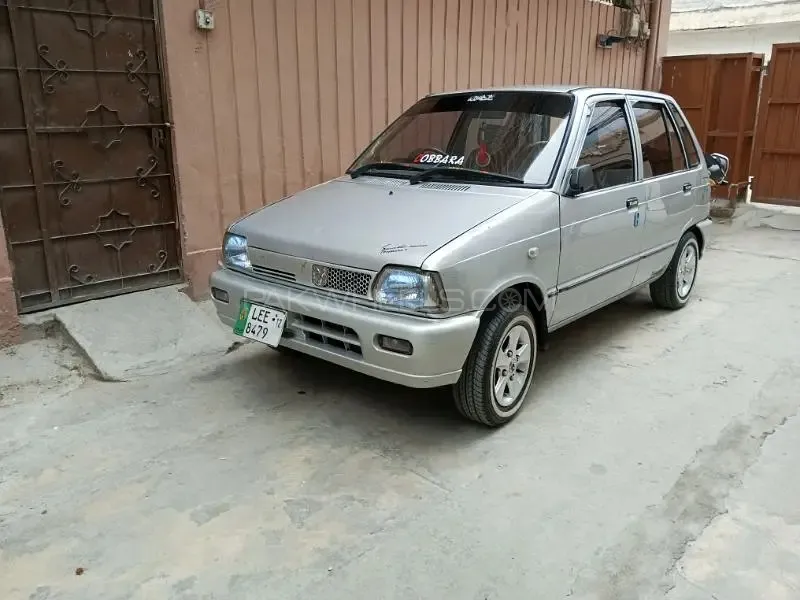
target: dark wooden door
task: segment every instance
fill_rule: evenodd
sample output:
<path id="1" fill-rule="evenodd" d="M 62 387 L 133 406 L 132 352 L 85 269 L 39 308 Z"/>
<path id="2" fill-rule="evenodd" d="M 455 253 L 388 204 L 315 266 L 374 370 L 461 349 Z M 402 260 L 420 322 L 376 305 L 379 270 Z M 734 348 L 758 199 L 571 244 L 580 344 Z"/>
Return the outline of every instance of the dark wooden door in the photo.
<path id="1" fill-rule="evenodd" d="M 162 84 L 157 15 L 153 0 L 0 0 L 0 203 L 20 311 L 24 312 L 176 282 L 181 279 L 179 239 L 171 170 L 170 135 Z"/>
<path id="2" fill-rule="evenodd" d="M 745 54 L 731 54 L 672 56 L 663 58 L 662 92 L 673 96 L 681 106 L 699 139 L 704 152 L 721 152 L 730 158 L 731 166 L 728 178 L 734 190 L 721 185 L 712 189 L 715 196 L 727 197 L 746 184 L 751 173 L 751 164 L 763 55 L 749 53 Z"/>
<path id="3" fill-rule="evenodd" d="M 800 43 L 774 45 L 760 104 L 754 168 L 755 177 L 753 193 L 753 199 L 762 202 L 800 206 Z"/>

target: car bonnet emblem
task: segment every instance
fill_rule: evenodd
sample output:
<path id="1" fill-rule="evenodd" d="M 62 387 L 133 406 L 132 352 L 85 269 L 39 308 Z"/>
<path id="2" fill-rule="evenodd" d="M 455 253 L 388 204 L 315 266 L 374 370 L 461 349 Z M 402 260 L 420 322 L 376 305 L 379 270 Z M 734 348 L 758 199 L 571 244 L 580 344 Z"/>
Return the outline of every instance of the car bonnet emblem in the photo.
<path id="1" fill-rule="evenodd" d="M 329 274 L 329 268 L 326 266 L 315 264 L 312 267 L 312 282 L 315 286 L 322 287 L 327 286 Z"/>

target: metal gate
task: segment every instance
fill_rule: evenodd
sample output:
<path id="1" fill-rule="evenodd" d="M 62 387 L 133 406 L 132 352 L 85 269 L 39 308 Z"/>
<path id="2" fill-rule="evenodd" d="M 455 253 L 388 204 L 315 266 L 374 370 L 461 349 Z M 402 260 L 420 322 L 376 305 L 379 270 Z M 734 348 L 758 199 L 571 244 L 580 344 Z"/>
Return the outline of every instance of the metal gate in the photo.
<path id="1" fill-rule="evenodd" d="M 664 57 L 663 62 L 662 91 L 674 97 L 682 107 L 699 139 L 704 152 L 721 152 L 730 158 L 731 166 L 728 178 L 733 185 L 731 191 L 724 186 L 714 187 L 714 196 L 726 197 L 740 187 L 746 184 L 750 173 L 763 54 L 732 54 L 678 56 Z"/>
<path id="2" fill-rule="evenodd" d="M 171 171 L 170 134 L 162 85 L 157 10 L 154 0 L 0 0 L 0 202 L 20 312 L 27 312 L 68 303 L 172 283 L 181 279 L 179 241 Z"/>
<path id="3" fill-rule="evenodd" d="M 800 43 L 774 45 L 761 100 L 754 166 L 755 177 L 753 199 L 760 202 L 800 206 Z"/>

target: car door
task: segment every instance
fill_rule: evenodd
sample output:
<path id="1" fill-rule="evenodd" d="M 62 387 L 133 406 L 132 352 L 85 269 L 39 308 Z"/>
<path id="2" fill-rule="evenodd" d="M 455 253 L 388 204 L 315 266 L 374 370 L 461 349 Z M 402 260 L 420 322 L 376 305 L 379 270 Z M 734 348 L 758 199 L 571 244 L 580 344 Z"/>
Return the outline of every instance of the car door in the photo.
<path id="1" fill-rule="evenodd" d="M 640 204 L 645 200 L 643 183 L 637 181 L 637 165 L 631 116 L 625 98 L 620 96 L 601 96 L 590 101 L 578 134 L 579 141 L 571 159 L 570 167 L 587 164 L 593 166 L 594 186 L 590 190 L 574 196 L 563 194 L 560 200 L 562 245 L 558 279 L 556 307 L 552 323 L 557 325 L 573 319 L 607 301 L 622 295 L 632 287 L 643 242 L 640 227 Z"/>
<path id="2" fill-rule="evenodd" d="M 636 125 L 636 131 L 642 162 L 642 179 L 646 185 L 645 200 L 641 207 L 642 232 L 644 241 L 640 266 L 633 285 L 644 284 L 660 274 L 668 265 L 681 235 L 691 223 L 695 204 L 695 188 L 700 185 L 699 170 L 690 168 L 686 153 L 666 103 L 660 98 L 629 96 Z"/>
<path id="3" fill-rule="evenodd" d="M 708 172 L 705 165 L 701 161 L 702 154 L 696 139 L 677 104 L 670 100 L 666 102 L 673 123 L 676 127 L 682 144 L 688 167 L 685 180 L 693 185 L 693 200 L 694 204 L 692 222 L 699 222 L 709 216 L 710 200 L 711 193 Z"/>

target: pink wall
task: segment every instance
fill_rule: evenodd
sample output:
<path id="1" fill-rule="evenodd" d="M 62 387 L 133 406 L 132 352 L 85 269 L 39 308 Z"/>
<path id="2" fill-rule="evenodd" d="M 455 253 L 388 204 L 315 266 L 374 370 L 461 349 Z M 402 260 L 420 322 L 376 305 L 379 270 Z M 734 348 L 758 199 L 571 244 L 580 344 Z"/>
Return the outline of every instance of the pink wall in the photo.
<path id="1" fill-rule="evenodd" d="M 596 36 L 618 27 L 619 9 L 586 0 L 246 0 L 218 0 L 212 3 L 217 27 L 208 33 L 196 30 L 193 19 L 198 0 L 163 1 L 166 54 L 173 113 L 177 171 L 182 208 L 186 273 L 195 296 L 205 293 L 207 276 L 215 267 L 224 227 L 237 217 L 298 190 L 343 173 L 355 155 L 385 124 L 426 93 L 465 87 L 533 83 L 580 83 L 643 87 L 646 49 L 618 45 L 606 50 L 596 48 Z"/>

